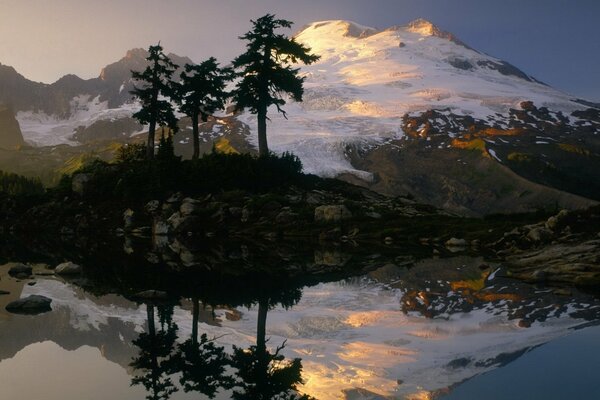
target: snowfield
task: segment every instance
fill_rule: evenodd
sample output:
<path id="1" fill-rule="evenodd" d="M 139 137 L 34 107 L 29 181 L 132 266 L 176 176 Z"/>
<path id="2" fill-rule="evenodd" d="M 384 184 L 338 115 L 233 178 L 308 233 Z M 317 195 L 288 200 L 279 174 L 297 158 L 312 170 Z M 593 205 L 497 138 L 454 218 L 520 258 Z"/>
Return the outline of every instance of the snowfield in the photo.
<path id="1" fill-rule="evenodd" d="M 532 101 L 538 107 L 545 106 L 554 111 L 561 111 L 567 114 L 586 107 L 572 101 L 573 97 L 538 82 L 502 61 L 471 49 L 427 21 L 417 20 L 403 27 L 394 27 L 381 31 L 348 21 L 334 20 L 311 23 L 294 37 L 322 58 L 313 65 L 300 67 L 305 80 L 304 103 L 288 103 L 284 108 L 289 116 L 287 120 L 273 108 L 269 110 L 268 137 L 270 149 L 276 152 L 291 151 L 300 157 L 307 172 L 330 177 L 349 171 L 364 179 L 370 179 L 370 173 L 355 170 L 344 155 L 349 145 L 374 145 L 402 137 L 401 120 L 406 113 L 418 113 L 431 109 L 450 109 L 452 113 L 498 122 L 498 114 L 506 115 L 510 108 L 518 108 L 522 101 Z M 73 100 L 74 115 L 67 121 L 32 113 L 19 113 L 18 117 L 26 141 L 35 145 L 71 144 L 70 137 L 77 126 L 90 124 L 97 119 L 131 115 L 136 104 L 127 104 L 117 109 L 107 109 L 104 103 L 81 96 Z M 245 112 L 238 117 L 256 134 L 256 117 Z M 251 140 L 257 145 L 256 135 L 251 135 Z"/>

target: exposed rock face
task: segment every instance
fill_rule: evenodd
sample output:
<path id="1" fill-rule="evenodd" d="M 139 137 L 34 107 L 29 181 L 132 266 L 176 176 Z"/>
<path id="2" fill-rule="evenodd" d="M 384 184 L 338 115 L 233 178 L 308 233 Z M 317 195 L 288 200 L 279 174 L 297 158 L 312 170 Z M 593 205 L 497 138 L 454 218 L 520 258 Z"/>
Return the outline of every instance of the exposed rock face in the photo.
<path id="1" fill-rule="evenodd" d="M 25 144 L 18 121 L 16 119 L 14 114 L 10 108 L 0 105 L 0 148 L 10 150 L 18 149 L 20 147 Z"/>
<path id="2" fill-rule="evenodd" d="M 508 269 L 511 276 L 528 282 L 567 285 L 573 285 L 598 288 L 600 284 L 600 236 L 599 232 L 600 220 L 600 209 L 596 207 L 585 211 L 569 212 L 564 210 L 542 222 L 517 228 L 504 234 L 504 237 L 491 246 L 500 249 L 497 253 L 505 258 L 505 265 Z"/>
<path id="3" fill-rule="evenodd" d="M 46 312 L 51 311 L 51 304 L 52 300 L 44 296 L 38 295 L 33 295 L 14 301 L 10 303 L 6 306 L 6 310 L 12 313 L 23 314 L 38 314 Z"/>

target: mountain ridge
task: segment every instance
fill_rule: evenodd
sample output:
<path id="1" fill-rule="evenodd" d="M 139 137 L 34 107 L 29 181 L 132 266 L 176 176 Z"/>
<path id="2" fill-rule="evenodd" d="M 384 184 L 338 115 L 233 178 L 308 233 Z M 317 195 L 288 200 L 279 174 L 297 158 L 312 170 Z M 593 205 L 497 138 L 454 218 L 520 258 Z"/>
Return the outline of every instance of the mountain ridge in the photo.
<path id="1" fill-rule="evenodd" d="M 549 87 L 509 63 L 471 48 L 450 33 L 425 20 L 419 19 L 405 25 L 378 29 L 343 20 L 318 21 L 305 26 L 293 37 L 322 57 L 316 64 L 299 67 L 304 80 L 304 102 L 287 102 L 287 120 L 272 109 L 269 113 L 269 142 L 271 150 L 278 152 L 290 151 L 300 157 L 307 172 L 328 177 L 343 177 L 391 195 L 404 195 L 410 185 L 391 183 L 386 187 L 380 178 L 395 170 L 397 180 L 403 178 L 414 183 L 412 193 L 426 203 L 435 187 L 441 194 L 433 200 L 436 206 L 451 205 L 451 209 L 478 213 L 523 209 L 517 202 L 526 191 L 539 192 L 539 188 L 519 182 L 509 189 L 488 187 L 485 197 L 474 182 L 467 182 L 451 167 L 439 169 L 437 177 L 416 173 L 410 176 L 401 173 L 377 155 L 377 149 L 396 149 L 405 170 L 424 168 L 417 154 L 436 150 L 444 163 L 460 163 L 476 154 L 503 166 L 492 170 L 498 180 L 510 182 L 512 173 L 534 183 L 600 201 L 600 142 L 600 109 L 594 104 Z M 35 110 L 23 111 L 25 107 L 15 108 L 26 141 L 37 145 L 115 140 L 123 141 L 144 130 L 130 118 L 137 105 L 130 101 L 130 69 L 142 69 L 144 49 L 130 49 L 122 59 L 103 67 L 98 77 L 86 81 L 67 74 L 53 90 L 49 84 L 44 89 L 54 94 L 47 109 L 58 110 L 50 119 L 31 97 L 38 88 L 21 76 L 21 82 Z M 254 114 L 243 113 L 220 116 L 200 126 L 206 148 L 215 141 L 226 140 L 242 150 L 256 146 Z M 175 146 L 180 154 L 187 155 L 190 140 L 189 121 L 183 119 Z M 553 197 L 564 199 L 568 197 L 554 193 L 545 201 L 531 203 L 524 211 L 553 206 Z M 473 168 L 483 174 L 489 169 L 472 158 Z M 581 199 L 557 203 L 559 207 L 581 204 Z M 513 205 L 497 206 L 510 192 Z M 84 96 L 73 87 L 89 85 Z M 179 64 L 188 58 L 180 57 L 174 61 Z M 4 85 L 0 67 L 0 88 Z"/>

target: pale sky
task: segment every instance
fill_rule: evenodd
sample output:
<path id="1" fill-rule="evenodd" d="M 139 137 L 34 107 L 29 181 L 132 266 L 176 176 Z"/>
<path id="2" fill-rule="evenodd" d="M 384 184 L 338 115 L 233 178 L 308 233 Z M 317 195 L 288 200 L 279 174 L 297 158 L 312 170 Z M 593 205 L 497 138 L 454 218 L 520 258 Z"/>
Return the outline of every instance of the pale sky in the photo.
<path id="1" fill-rule="evenodd" d="M 444 29 L 453 33 L 473 48 L 510 62 L 536 78 L 564 91 L 589 100 L 600 101 L 600 0 L 295 0 L 97 0 L 0 0 L 0 63 L 13 66 L 24 76 L 35 81 L 52 82 L 70 72 L 85 78 L 97 77 L 102 67 L 121 58 L 129 48 L 148 46 L 160 40 L 166 51 L 189 57 L 197 63 L 213 55 L 223 63 L 228 63 L 242 50 L 243 45 L 237 38 L 250 28 L 250 20 L 270 12 L 295 22 L 295 31 L 308 22 L 330 19 L 345 19 L 378 28 L 404 24 L 419 17 L 427 19 Z"/>

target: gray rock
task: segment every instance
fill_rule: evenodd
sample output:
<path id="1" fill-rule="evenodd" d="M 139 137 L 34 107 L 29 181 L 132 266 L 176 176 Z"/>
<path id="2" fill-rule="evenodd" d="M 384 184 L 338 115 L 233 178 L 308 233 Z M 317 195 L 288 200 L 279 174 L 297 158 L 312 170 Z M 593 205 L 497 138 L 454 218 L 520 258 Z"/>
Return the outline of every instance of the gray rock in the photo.
<path id="1" fill-rule="evenodd" d="M 171 196 L 166 200 L 166 203 L 172 204 L 174 203 L 178 203 L 182 200 L 183 196 L 181 193 L 177 192 Z"/>
<path id="2" fill-rule="evenodd" d="M 466 247 L 467 245 L 467 243 L 465 239 L 461 239 L 453 237 L 451 238 L 445 242 L 445 246 L 450 248 L 455 247 Z"/>
<path id="3" fill-rule="evenodd" d="M 123 216 L 124 227 L 126 230 L 130 229 L 133 225 L 134 215 L 134 211 L 128 208 L 124 211 Z"/>
<path id="4" fill-rule="evenodd" d="M 182 224 L 185 218 L 186 217 L 182 216 L 180 212 L 174 212 L 167 220 L 167 221 L 174 230 L 177 229 L 180 224 Z"/>
<path id="5" fill-rule="evenodd" d="M 275 219 L 276 223 L 281 224 L 285 224 L 294 222 L 298 218 L 298 214 L 293 212 L 288 209 L 285 209 L 280 212 L 277 215 Z"/>
<path id="6" fill-rule="evenodd" d="M 31 295 L 27 297 L 17 300 L 10 303 L 6 306 L 6 310 L 12 313 L 23 314 L 37 314 L 46 312 L 51 310 L 51 305 L 52 300 L 46 297 L 38 295 Z"/>
<path id="7" fill-rule="evenodd" d="M 151 200 L 153 201 L 149 201 L 144 207 L 146 212 L 150 214 L 154 214 L 158 212 L 160 208 L 160 202 L 157 200 Z"/>
<path id="8" fill-rule="evenodd" d="M 192 198 L 185 198 L 180 206 L 179 210 L 180 214 L 184 216 L 188 216 L 193 214 L 197 211 L 198 207 L 199 201 Z"/>
<path id="9" fill-rule="evenodd" d="M 170 232 L 170 227 L 168 223 L 162 220 L 155 220 L 153 226 L 153 235 L 156 236 L 165 236 L 169 234 Z"/>
<path id="10" fill-rule="evenodd" d="M 538 243 L 545 242 L 552 238 L 554 233 L 550 230 L 545 228 L 539 227 L 537 227 L 532 229 L 528 232 L 526 237 L 530 241 L 534 243 Z"/>
<path id="11" fill-rule="evenodd" d="M 315 208 L 314 215 L 315 222 L 337 222 L 348 219 L 352 218 L 352 214 L 348 208 L 344 205 L 323 205 Z"/>
<path id="12" fill-rule="evenodd" d="M 8 267 L 9 271 L 8 270 L 9 275 L 15 277 L 19 276 L 20 277 L 24 276 L 27 277 L 31 275 L 32 273 L 32 267 L 21 263 L 8 263 L 3 266 L 3 268 Z"/>
<path id="13" fill-rule="evenodd" d="M 83 268 L 79 265 L 72 262 L 66 262 L 58 265 L 55 269 L 55 274 L 60 275 L 77 275 L 81 273 Z"/>

